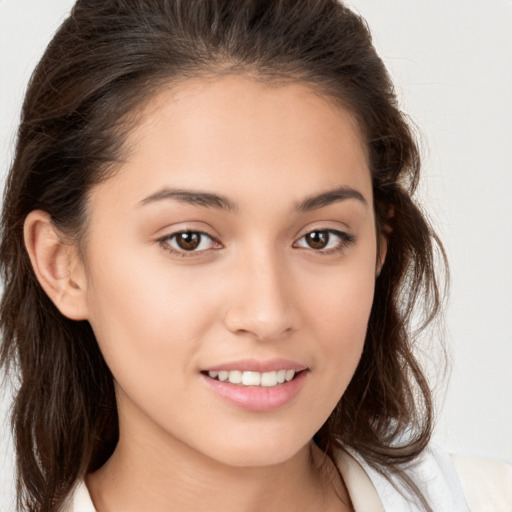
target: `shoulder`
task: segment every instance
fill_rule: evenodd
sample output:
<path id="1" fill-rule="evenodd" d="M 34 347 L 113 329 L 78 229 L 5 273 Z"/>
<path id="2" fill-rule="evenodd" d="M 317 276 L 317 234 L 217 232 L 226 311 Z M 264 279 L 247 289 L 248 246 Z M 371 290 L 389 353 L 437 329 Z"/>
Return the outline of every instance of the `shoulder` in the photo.
<path id="1" fill-rule="evenodd" d="M 489 458 L 479 457 L 472 457 L 457 455 L 452 455 L 452 459 L 458 475 L 471 512 L 512 512 L 512 466 L 502 461 Z"/>
<path id="2" fill-rule="evenodd" d="M 420 456 L 403 467 L 402 475 L 406 476 L 407 480 L 416 486 L 432 509 L 438 512 L 512 512 L 512 467 L 503 462 L 475 457 L 452 456 L 437 446 L 429 446 Z M 390 473 L 384 468 L 378 470 L 349 448 L 344 455 L 340 453 L 339 467 L 344 478 L 348 480 L 348 489 L 357 511 L 376 510 L 395 512 L 399 511 L 409 512 L 422 510 L 421 506 L 411 493 L 403 478 L 397 477 L 396 473 Z M 370 494 L 375 495 L 374 502 L 370 508 L 365 497 Z M 363 496 L 360 507 L 356 506 L 360 501 Z"/>

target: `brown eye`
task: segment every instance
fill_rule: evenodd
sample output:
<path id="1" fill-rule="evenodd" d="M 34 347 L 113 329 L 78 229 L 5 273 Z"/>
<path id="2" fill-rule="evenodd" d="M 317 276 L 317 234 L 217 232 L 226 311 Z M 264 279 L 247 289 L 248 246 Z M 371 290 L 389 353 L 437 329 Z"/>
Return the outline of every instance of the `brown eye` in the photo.
<path id="1" fill-rule="evenodd" d="M 294 247 L 309 249 L 312 249 L 322 254 L 326 255 L 342 251 L 355 241 L 355 237 L 345 232 L 333 229 L 324 229 L 320 230 L 314 230 L 307 233 L 294 243 Z"/>
<path id="2" fill-rule="evenodd" d="M 211 236 L 203 232 L 197 231 L 182 231 L 166 236 L 159 240 L 162 247 L 170 252 L 177 253 L 183 255 L 186 253 L 199 253 L 214 248 L 218 248 L 218 245 Z"/>
<path id="3" fill-rule="evenodd" d="M 183 232 L 185 233 L 180 233 L 175 236 L 178 247 L 184 250 L 189 251 L 196 249 L 200 245 L 201 239 L 201 234 L 194 232 Z"/>
<path id="4" fill-rule="evenodd" d="M 308 233 L 305 237 L 306 241 L 309 246 L 314 249 L 321 249 L 325 248 L 328 244 L 330 236 L 329 237 L 329 232 L 325 231 L 315 231 Z"/>

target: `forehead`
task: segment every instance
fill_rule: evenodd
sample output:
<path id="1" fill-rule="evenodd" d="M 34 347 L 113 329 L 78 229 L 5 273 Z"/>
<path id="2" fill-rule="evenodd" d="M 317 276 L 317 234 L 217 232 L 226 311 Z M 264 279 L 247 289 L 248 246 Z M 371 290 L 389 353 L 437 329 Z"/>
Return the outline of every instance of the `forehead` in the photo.
<path id="1" fill-rule="evenodd" d="M 296 202 L 305 195 L 342 185 L 358 188 L 371 201 L 371 181 L 368 169 L 366 147 L 356 121 L 351 114 L 326 96 L 322 96 L 306 85 L 297 83 L 263 83 L 244 76 L 228 76 L 215 79 L 194 79 L 162 89 L 147 102 L 129 133 L 125 145 L 126 155 L 114 180 L 118 189 L 125 188 L 123 195 L 129 194 L 135 203 L 161 187 L 198 188 L 244 199 L 244 195 L 274 198 L 277 190 Z"/>

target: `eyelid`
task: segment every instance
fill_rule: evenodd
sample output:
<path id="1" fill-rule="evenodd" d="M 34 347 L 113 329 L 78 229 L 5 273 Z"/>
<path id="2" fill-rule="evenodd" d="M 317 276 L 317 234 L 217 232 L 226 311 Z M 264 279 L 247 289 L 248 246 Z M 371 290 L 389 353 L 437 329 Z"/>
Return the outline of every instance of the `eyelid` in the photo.
<path id="1" fill-rule="evenodd" d="M 342 252 L 348 248 L 352 244 L 356 241 L 356 237 L 348 232 L 334 228 L 330 228 L 321 227 L 317 228 L 310 229 L 299 237 L 294 244 L 294 246 L 308 235 L 315 232 L 326 232 L 336 236 L 341 240 L 337 247 L 332 248 L 328 249 L 316 249 L 312 247 L 303 247 L 301 246 L 297 248 L 304 249 L 308 249 L 318 254 L 325 255 L 329 255 Z"/>
<path id="2" fill-rule="evenodd" d="M 192 233 L 200 235 L 200 236 L 209 238 L 212 242 L 214 244 L 222 245 L 218 239 L 212 235 L 199 229 L 183 228 L 170 232 L 163 236 L 159 237 L 156 241 L 165 251 L 181 257 L 192 257 L 201 255 L 211 250 L 217 250 L 218 248 L 213 249 L 211 248 L 199 250 L 192 250 L 188 251 L 171 247 L 168 241 L 178 235 L 185 233 Z"/>
<path id="3" fill-rule="evenodd" d="M 213 235 L 205 231 L 188 227 L 186 227 L 167 233 L 155 240 L 165 251 L 181 257 L 191 257 L 200 256 L 213 250 L 217 250 L 223 247 L 222 243 Z M 317 254 L 326 255 L 343 252 L 349 246 L 356 241 L 356 237 L 345 231 L 340 229 L 325 227 L 315 227 L 303 233 L 293 244 L 293 248 L 307 249 Z M 183 233 L 193 233 L 210 239 L 212 244 L 218 246 L 199 250 L 195 249 L 188 250 L 172 247 L 168 241 Z M 302 246 L 297 244 L 308 235 L 315 232 L 324 232 L 339 238 L 339 242 L 336 247 L 326 249 L 324 248 L 317 249 L 313 247 Z"/>

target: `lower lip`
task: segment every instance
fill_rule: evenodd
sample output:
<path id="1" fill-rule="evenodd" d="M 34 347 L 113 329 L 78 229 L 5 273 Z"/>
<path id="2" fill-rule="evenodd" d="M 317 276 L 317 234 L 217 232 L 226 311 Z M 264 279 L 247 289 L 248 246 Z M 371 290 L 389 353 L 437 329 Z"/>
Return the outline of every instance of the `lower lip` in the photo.
<path id="1" fill-rule="evenodd" d="M 201 374 L 201 376 L 208 387 L 214 392 L 230 403 L 242 409 L 255 412 L 265 412 L 277 409 L 291 402 L 297 395 L 302 387 L 307 371 L 300 372 L 290 381 L 272 387 L 254 386 L 246 386 L 234 384 L 213 379 L 206 375 Z"/>

